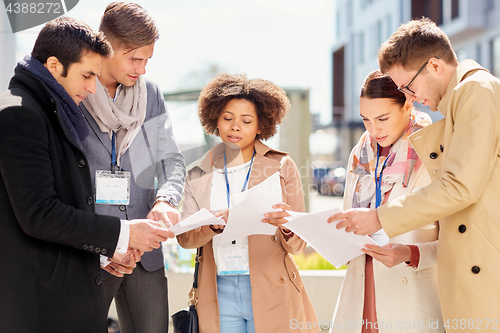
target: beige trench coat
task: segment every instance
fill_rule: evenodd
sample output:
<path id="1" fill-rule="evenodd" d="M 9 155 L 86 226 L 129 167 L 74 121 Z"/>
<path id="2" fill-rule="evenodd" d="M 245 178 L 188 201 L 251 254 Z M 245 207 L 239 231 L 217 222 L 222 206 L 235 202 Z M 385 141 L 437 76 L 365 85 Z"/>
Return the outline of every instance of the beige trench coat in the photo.
<path id="1" fill-rule="evenodd" d="M 252 290 L 252 301 L 256 332 L 318 332 L 320 328 L 317 318 L 292 256 L 305 248 L 306 243 L 295 234 L 287 240 L 278 229 L 275 235 L 249 235 L 249 253 L 250 275 Z M 203 246 L 203 253 L 200 262 L 197 296 L 198 302 L 197 308 L 201 333 L 220 332 L 219 311 L 217 296 L 216 267 L 213 255 L 212 238 L 215 234 L 209 226 L 205 226 L 198 230 L 194 230 L 178 236 L 177 240 L 183 248 L 197 248 Z M 271 149 L 259 141 L 255 141 L 256 153 L 249 181 L 249 188 L 258 184 L 276 172 L 280 173 L 283 201 L 292 207 L 292 211 L 304 211 L 303 193 L 299 173 L 291 158 L 286 154 Z M 212 164 L 223 155 L 224 144 L 220 144 L 214 148 L 201 159 L 189 167 L 188 174 L 185 185 L 185 196 L 182 208 L 182 219 L 203 208 L 210 210 L 210 194 L 212 179 Z M 314 327 L 315 324 L 317 329 L 291 329 L 301 327 Z"/>
<path id="2" fill-rule="evenodd" d="M 378 261 L 373 260 L 373 270 L 377 319 L 377 326 L 380 333 L 397 332 L 413 333 L 430 332 L 444 332 L 440 306 L 437 291 L 437 270 L 436 265 L 438 237 L 438 223 L 436 222 L 389 239 L 391 243 L 414 244 L 419 248 L 420 258 L 418 268 L 408 267 L 404 262 L 390 269 Z M 362 326 L 360 321 L 363 317 L 366 255 L 362 254 L 349 262 L 332 322 L 330 332 L 341 333 L 361 333 Z M 388 202 L 429 184 L 432 180 L 423 166 L 412 173 L 407 188 L 403 187 L 402 181 L 395 183 L 389 196 Z M 353 193 L 359 176 L 349 172 L 347 178 L 343 210 L 352 208 Z M 352 164 L 352 152 L 348 165 Z"/>
<path id="3" fill-rule="evenodd" d="M 500 329 L 500 136 L 500 80 L 494 77 L 472 60 L 467 60 L 459 64 L 437 109 L 445 115 L 444 119 L 413 134 L 411 138 L 413 146 L 426 167 L 433 181 L 430 185 L 408 195 L 394 200 L 378 209 L 378 215 L 385 231 L 392 237 L 417 228 L 436 220 L 440 220 L 440 229 L 438 249 L 438 282 L 440 299 L 446 331 L 488 331 L 495 327 Z"/>

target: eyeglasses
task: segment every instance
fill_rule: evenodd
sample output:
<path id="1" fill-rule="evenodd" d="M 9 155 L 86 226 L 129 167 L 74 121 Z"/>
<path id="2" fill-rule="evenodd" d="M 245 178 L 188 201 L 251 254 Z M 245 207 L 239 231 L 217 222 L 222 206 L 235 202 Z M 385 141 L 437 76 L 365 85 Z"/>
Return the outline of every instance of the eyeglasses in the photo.
<path id="1" fill-rule="evenodd" d="M 403 93 L 408 93 L 414 95 L 415 95 L 415 92 L 412 90 L 410 88 L 411 85 L 416 78 L 422 71 L 426 66 L 431 58 L 427 60 L 412 79 L 406 86 L 396 88 L 399 89 L 397 90 Z M 440 56 L 434 58 L 439 59 L 440 59 Z"/>

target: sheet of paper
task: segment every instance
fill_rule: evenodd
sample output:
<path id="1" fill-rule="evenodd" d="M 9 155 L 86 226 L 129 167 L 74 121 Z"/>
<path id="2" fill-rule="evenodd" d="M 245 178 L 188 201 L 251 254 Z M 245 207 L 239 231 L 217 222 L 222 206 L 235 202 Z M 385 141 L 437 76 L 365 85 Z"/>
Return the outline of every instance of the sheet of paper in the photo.
<path id="1" fill-rule="evenodd" d="M 220 218 L 215 217 L 214 215 L 204 208 L 186 218 L 182 220 L 178 223 L 171 227 L 169 230 L 173 232 L 176 236 L 192 230 L 199 227 L 206 225 L 225 225 L 225 221 Z"/>
<path id="2" fill-rule="evenodd" d="M 338 268 L 350 260 L 362 254 L 361 250 L 365 244 L 377 244 L 370 237 L 356 235 L 352 233 L 346 233 L 344 229 L 337 230 L 336 227 L 337 222 L 328 223 L 327 220 L 330 216 L 342 211 L 338 208 L 316 213 L 305 213 L 291 212 L 292 216 L 285 218 L 290 221 L 283 225 L 290 229 L 305 241 L 333 265 Z"/>
<path id="3" fill-rule="evenodd" d="M 231 201 L 231 206 L 229 211 L 228 222 L 217 245 L 219 246 L 227 244 L 234 240 L 242 238 L 246 236 L 257 234 L 264 234 L 273 235 L 276 231 L 276 227 L 261 221 L 264 217 L 264 214 L 269 212 L 280 211 L 280 209 L 273 209 L 272 206 L 282 202 L 282 198 L 280 178 L 278 171 L 261 183 L 244 192 L 232 196 Z"/>

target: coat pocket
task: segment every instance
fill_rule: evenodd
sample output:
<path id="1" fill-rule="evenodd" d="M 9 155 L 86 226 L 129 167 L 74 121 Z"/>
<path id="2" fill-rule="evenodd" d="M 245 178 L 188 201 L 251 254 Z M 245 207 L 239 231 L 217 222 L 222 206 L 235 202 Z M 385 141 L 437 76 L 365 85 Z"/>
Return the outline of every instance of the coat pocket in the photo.
<path id="1" fill-rule="evenodd" d="M 477 218 L 473 220 L 473 224 L 476 226 L 483 236 L 487 239 L 491 246 L 495 248 L 500 255 L 500 227 L 498 222 L 491 218 L 489 214 L 485 211 L 480 214 Z"/>
<path id="2" fill-rule="evenodd" d="M 301 292 L 303 288 L 303 282 L 300 276 L 297 268 L 293 259 L 290 254 L 287 253 L 285 256 L 285 264 L 288 275 L 288 277 L 293 285 L 294 285 L 298 292 Z"/>
<path id="3" fill-rule="evenodd" d="M 56 263 L 50 279 L 49 283 L 63 286 L 66 278 L 67 268 L 68 268 L 69 254 L 68 252 L 61 248 L 59 248 L 59 251 Z"/>

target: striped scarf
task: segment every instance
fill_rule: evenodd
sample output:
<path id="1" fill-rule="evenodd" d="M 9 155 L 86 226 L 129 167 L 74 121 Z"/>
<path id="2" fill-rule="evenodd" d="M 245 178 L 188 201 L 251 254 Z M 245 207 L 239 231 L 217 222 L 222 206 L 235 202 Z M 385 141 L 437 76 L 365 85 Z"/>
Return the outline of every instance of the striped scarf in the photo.
<path id="1" fill-rule="evenodd" d="M 392 146 L 387 156 L 380 156 L 377 170 L 376 171 L 378 142 L 366 131 L 361 137 L 353 152 L 352 164 L 349 167 L 349 172 L 358 175 L 358 179 L 353 196 L 352 208 L 358 208 L 375 207 L 375 193 L 376 189 L 375 180 L 375 176 L 380 174 L 386 159 L 388 159 L 383 170 L 381 186 L 382 198 L 382 202 L 384 202 L 385 193 L 391 190 L 396 182 L 401 182 L 403 187 L 407 187 L 412 173 L 417 170 L 422 164 L 415 151 L 407 138 L 412 134 L 431 123 L 431 119 L 426 113 L 413 110 L 410 117 L 410 121 L 403 135 Z"/>

